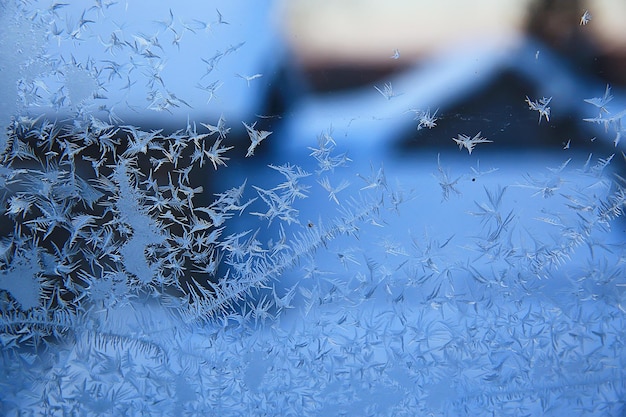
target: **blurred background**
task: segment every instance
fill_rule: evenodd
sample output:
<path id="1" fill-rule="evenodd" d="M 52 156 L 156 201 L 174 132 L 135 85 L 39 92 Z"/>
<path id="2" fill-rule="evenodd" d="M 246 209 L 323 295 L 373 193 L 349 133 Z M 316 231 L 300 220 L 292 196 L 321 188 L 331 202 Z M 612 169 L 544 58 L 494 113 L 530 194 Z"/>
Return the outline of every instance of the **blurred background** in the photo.
<path id="1" fill-rule="evenodd" d="M 620 0 L 575 1 L 483 0 L 472 2 L 395 0 L 383 3 L 366 0 L 314 1 L 204 2 L 185 0 L 173 4 L 111 0 L 71 4 L 46 1 L 21 2 L 13 11 L 8 1 L 2 18 L 3 98 L 0 103 L 4 117 L 24 108 L 59 118 L 80 112 L 147 127 L 179 129 L 189 120 L 214 124 L 223 115 L 235 135 L 247 140 L 241 121 L 282 134 L 273 136 L 275 146 L 307 141 L 332 125 L 335 132 L 362 143 L 438 144 L 441 137 L 456 136 L 458 129 L 481 130 L 484 135 L 501 135 L 506 144 L 571 142 L 572 146 L 586 143 L 585 136 L 614 139 L 600 124 L 582 123 L 583 117 L 595 117 L 594 109 L 582 99 L 602 96 L 608 83 L 615 98 L 610 105 L 616 112 L 626 107 L 623 94 L 626 77 L 626 30 L 622 23 L 626 5 Z M 528 110 L 525 98 L 553 97 L 551 122 L 531 133 L 537 113 Z M 439 129 L 416 133 L 415 110 L 437 112 Z M 41 51 L 44 61 L 31 62 L 27 51 Z M 20 36 L 20 29 L 30 25 L 30 37 Z M 384 91 L 386 84 L 390 89 L 388 98 L 374 88 Z"/>
<path id="2" fill-rule="evenodd" d="M 618 0 L 573 1 L 485 0 L 470 2 L 451 0 L 439 1 L 307 0 L 246 2 L 242 0 L 206 2 L 183 0 L 173 5 L 141 1 L 104 1 L 66 3 L 39 1 L 3 3 L 0 28 L 2 71 L 0 113 L 7 125 L 15 113 L 71 124 L 94 117 L 115 125 L 134 125 L 145 131 L 163 129 L 165 133 L 194 128 L 205 133 L 202 123 L 216 126 L 220 119 L 229 130 L 224 146 L 235 146 L 228 154 L 228 169 L 215 170 L 209 165 L 190 174 L 206 191 L 199 198 L 206 202 L 215 194 L 253 177 L 255 186 L 272 186 L 277 179 L 267 165 L 298 164 L 312 172 L 310 150 L 321 133 L 329 131 L 337 144 L 337 152 L 347 152 L 352 166 L 345 179 L 358 189 L 355 172 L 365 176 L 371 165 L 383 164 L 389 177 L 414 188 L 435 187 L 426 199 L 439 202 L 439 160 L 453 172 L 461 172 L 459 186 L 468 201 L 479 199 L 488 180 L 480 177 L 480 167 L 497 174 L 493 184 L 516 184 L 521 174 L 557 167 L 570 158 L 576 168 L 599 158 L 612 159 L 611 170 L 624 173 L 622 117 L 626 108 L 626 34 L 620 18 L 626 15 L 626 4 Z M 302 210 L 302 217 L 314 220 L 328 208 L 335 208 L 325 192 L 316 193 Z M 244 124 L 273 133 L 256 148 L 254 158 L 245 158 L 250 139 Z M 490 142 L 479 144 L 472 153 L 458 147 L 453 138 L 479 135 Z M 529 103 L 549 98 L 549 117 L 529 108 Z M 237 219 L 240 230 L 256 229 L 254 215 Z M 464 225 L 441 218 L 436 223 L 455 229 Z M 434 203 L 424 218 L 435 219 L 439 210 Z"/>
<path id="3" fill-rule="evenodd" d="M 626 16 L 625 3 L 616 1 L 595 2 L 591 5 L 581 1 L 495 1 L 461 2 L 393 1 L 382 5 L 373 1 L 317 2 L 295 1 L 285 3 L 279 8 L 280 26 L 296 71 L 300 71 L 313 93 L 295 106 L 293 128 L 309 124 L 320 126 L 331 122 L 335 130 L 350 131 L 362 142 L 368 142 L 365 135 L 377 142 L 393 142 L 416 146 L 446 143 L 460 129 L 479 131 L 512 147 L 561 145 L 571 139 L 573 144 L 586 146 L 585 135 L 603 136 L 601 130 L 582 122 L 593 110 L 583 99 L 600 95 L 609 83 L 616 98 L 612 104 L 618 112 L 624 107 L 623 90 L 625 81 L 626 37 L 619 16 Z M 531 121 L 538 115 L 529 111 L 524 99 L 527 95 L 532 98 L 553 97 L 551 121 L 541 128 Z M 409 128 L 413 114 L 406 109 L 438 110 L 438 129 L 425 133 Z M 386 101 L 372 86 L 382 87 L 389 82 L 396 96 Z M 586 10 L 593 17 L 586 25 L 581 20 Z"/>

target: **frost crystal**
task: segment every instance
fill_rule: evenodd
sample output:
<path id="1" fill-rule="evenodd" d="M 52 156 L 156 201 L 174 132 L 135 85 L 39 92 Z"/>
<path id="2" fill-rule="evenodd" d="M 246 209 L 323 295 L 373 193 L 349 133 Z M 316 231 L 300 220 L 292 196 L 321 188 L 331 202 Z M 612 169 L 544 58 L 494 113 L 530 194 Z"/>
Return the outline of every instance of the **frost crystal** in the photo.
<path id="1" fill-rule="evenodd" d="M 465 147 L 470 155 L 477 144 L 486 143 L 491 143 L 492 141 L 487 139 L 480 136 L 482 132 L 478 132 L 475 136 L 471 138 L 467 135 L 459 134 L 457 138 L 452 139 L 459 145 L 459 149 Z"/>
<path id="2" fill-rule="evenodd" d="M 548 105 L 552 99 L 552 97 L 548 98 L 544 97 L 540 99 L 535 101 L 531 101 L 527 96 L 526 101 L 529 106 L 530 110 L 538 111 L 539 115 L 539 123 L 541 122 L 541 118 L 544 117 L 549 123 L 550 113 L 550 108 Z"/>

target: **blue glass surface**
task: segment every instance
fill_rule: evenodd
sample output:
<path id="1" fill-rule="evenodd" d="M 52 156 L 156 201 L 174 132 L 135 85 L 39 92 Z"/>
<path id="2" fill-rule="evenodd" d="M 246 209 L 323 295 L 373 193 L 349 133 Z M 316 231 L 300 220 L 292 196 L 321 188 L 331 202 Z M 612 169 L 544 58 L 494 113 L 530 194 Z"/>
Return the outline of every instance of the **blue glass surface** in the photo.
<path id="1" fill-rule="evenodd" d="M 98 0 L 92 4 L 10 0 L 0 5 L 0 124 L 2 128 L 0 180 L 0 414 L 9 416 L 344 415 L 624 415 L 626 276 L 624 153 L 621 122 L 626 113 L 625 88 L 572 66 L 569 59 L 529 36 L 508 47 L 497 42 L 447 49 L 425 60 L 408 63 L 359 86 L 320 93 L 280 36 L 272 2 L 179 2 L 175 5 Z M 595 23 L 573 21 L 571 31 Z M 381 59 L 402 62 L 403 54 Z M 352 77 L 366 70 L 355 65 Z"/>

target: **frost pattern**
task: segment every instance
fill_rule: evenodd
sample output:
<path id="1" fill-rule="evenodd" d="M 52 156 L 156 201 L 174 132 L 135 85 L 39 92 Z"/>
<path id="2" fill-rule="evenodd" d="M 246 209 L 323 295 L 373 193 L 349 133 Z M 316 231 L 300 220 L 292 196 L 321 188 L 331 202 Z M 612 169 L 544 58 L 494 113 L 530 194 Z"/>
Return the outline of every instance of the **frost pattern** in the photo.
<path id="1" fill-rule="evenodd" d="M 421 163 L 419 184 L 400 184 L 388 174 L 404 169 L 371 162 L 369 172 L 357 172 L 330 129 L 313 138 L 305 159 L 265 167 L 276 182 L 268 186 L 247 178 L 208 197 L 195 174 L 225 170 L 234 151 L 253 157 L 276 133 L 258 129 L 253 121 L 188 122 L 177 131 L 147 130 L 123 122 L 111 108 L 93 106 L 109 86 L 130 90 L 138 81 L 148 97 L 146 110 L 166 113 L 192 104 L 165 85 L 163 47 L 157 36 L 136 33 L 131 37 L 121 27 L 96 35 L 98 20 L 119 3 L 98 1 L 80 15 L 63 18 L 64 2 L 35 9 L 34 2 L 2 3 L 0 43 L 21 50 L 16 58 L 2 48 L 1 117 L 0 209 L 4 218 L 0 231 L 0 415 L 397 415 L 621 415 L 625 406 L 626 247 L 623 236 L 626 184 L 612 169 L 621 163 L 619 154 L 559 159 L 554 166 L 505 176 L 508 166 L 482 170 L 478 163 L 447 166 L 445 154 Z M 94 42 L 113 57 L 127 51 L 143 71 L 124 71 L 115 59 L 99 62 L 56 56 L 46 66 L 39 38 L 52 44 Z M 184 48 L 184 37 L 201 36 L 232 20 L 216 9 L 215 21 L 183 20 L 172 10 L 154 25 L 171 39 L 170 49 Z M 235 43 L 207 58 L 199 87 L 212 103 L 223 82 L 206 79 L 244 43 Z M 607 109 L 612 97 L 608 85 L 603 97 L 584 100 L 599 109 L 599 115 L 584 121 L 603 124 L 620 138 L 622 113 Z M 490 141 L 479 134 L 452 139 L 474 159 Z M 71 115 L 71 122 L 61 122 L 23 109 L 46 104 Z M 418 130 L 437 129 L 438 111 L 414 110 Z M 239 150 L 230 142 L 231 126 L 242 125 L 251 142 Z M 553 98 L 526 102 L 548 123 Z M 238 75 L 249 89 L 266 77 Z M 388 99 L 398 96 L 389 83 L 377 90 Z M 47 36 L 22 36 L 25 31 Z"/>

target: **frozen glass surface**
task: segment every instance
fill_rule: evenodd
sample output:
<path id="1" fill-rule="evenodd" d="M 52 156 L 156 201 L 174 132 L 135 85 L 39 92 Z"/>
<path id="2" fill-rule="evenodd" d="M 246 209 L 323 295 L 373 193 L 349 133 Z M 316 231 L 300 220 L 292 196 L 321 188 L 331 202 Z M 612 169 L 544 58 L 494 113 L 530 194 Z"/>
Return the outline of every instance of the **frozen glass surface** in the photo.
<path id="1" fill-rule="evenodd" d="M 0 415 L 93 416 L 274 415 L 295 416 L 624 415 L 625 409 L 626 221 L 626 179 L 622 121 L 626 115 L 623 43 L 613 19 L 623 8 L 620 2 L 475 2 L 390 2 L 385 9 L 373 2 L 116 1 L 70 2 L 11 0 L 0 3 L 0 162 Z M 456 6 L 467 17 L 461 21 L 445 9 Z M 411 18 L 417 7 L 422 12 L 417 25 Z"/>

